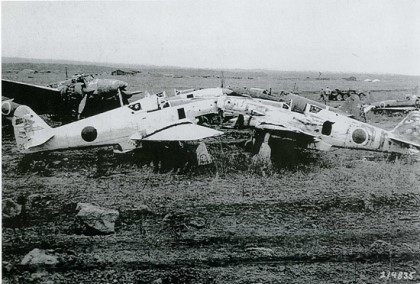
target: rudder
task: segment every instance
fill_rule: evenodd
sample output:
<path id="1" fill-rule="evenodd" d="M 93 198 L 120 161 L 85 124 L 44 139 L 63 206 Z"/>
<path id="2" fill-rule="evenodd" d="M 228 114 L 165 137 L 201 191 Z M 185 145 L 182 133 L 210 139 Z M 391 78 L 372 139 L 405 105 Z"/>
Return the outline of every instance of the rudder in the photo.
<path id="1" fill-rule="evenodd" d="M 31 149 L 31 148 L 42 145 L 52 138 L 55 135 L 51 132 L 52 128 L 44 121 L 30 108 L 26 106 L 19 106 L 15 111 L 14 116 L 12 120 L 12 124 L 14 128 L 14 132 L 18 150 L 25 153 L 30 152 L 37 152 Z"/>

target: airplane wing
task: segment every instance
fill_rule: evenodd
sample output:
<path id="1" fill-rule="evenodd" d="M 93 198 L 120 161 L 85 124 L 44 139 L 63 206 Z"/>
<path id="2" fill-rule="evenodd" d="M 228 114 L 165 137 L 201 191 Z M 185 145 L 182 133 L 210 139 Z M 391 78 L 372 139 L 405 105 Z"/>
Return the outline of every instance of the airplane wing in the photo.
<path id="1" fill-rule="evenodd" d="M 190 122 L 189 123 L 175 124 L 157 131 L 149 135 L 142 139 L 146 141 L 187 141 L 198 140 L 223 134 L 223 132 L 218 131 L 205 127 L 194 124 Z"/>
<path id="2" fill-rule="evenodd" d="M 396 137 L 390 137 L 390 139 L 396 142 L 402 143 L 403 144 L 412 146 L 420 150 L 420 144 L 418 143 L 403 139 Z"/>
<path id="3" fill-rule="evenodd" d="M 267 131 L 275 137 L 286 139 L 291 139 L 296 141 L 298 145 L 305 148 L 317 150 L 322 151 L 329 151 L 332 147 L 332 145 L 325 142 L 316 135 L 302 130 L 302 129 L 297 128 L 289 125 L 285 125 L 263 122 L 254 127 L 258 129 L 262 129 Z"/>
<path id="4" fill-rule="evenodd" d="M 41 86 L 25 83 L 2 79 L 2 95 L 12 99 L 14 103 L 26 105 L 32 108 L 37 114 L 53 113 L 57 106 L 61 100 L 60 92 L 58 89 Z"/>
<path id="5" fill-rule="evenodd" d="M 375 110 L 379 110 L 394 111 L 398 112 L 399 111 L 413 111 L 417 109 L 414 107 L 378 107 L 380 108 L 375 108 Z"/>
<path id="6" fill-rule="evenodd" d="M 291 125 L 274 124 L 274 123 L 263 122 L 257 125 L 256 124 L 256 128 L 261 129 L 268 130 L 271 132 L 275 135 L 278 133 L 280 137 L 282 133 L 291 133 L 300 134 L 307 137 L 309 139 L 315 139 L 317 136 L 308 132 L 302 130 L 298 128 L 290 126 Z"/>

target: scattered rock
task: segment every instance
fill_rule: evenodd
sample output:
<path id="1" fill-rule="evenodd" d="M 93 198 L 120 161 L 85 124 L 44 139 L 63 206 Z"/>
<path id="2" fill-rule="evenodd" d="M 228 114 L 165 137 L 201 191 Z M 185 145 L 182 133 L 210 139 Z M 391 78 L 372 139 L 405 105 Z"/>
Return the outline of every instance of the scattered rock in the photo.
<path id="1" fill-rule="evenodd" d="M 135 208 L 135 210 L 140 212 L 143 213 L 152 213 L 151 208 L 150 210 L 149 206 L 142 204 L 141 205 L 137 205 Z"/>
<path id="2" fill-rule="evenodd" d="M 409 220 L 413 219 L 409 216 L 403 216 L 398 218 L 400 220 Z"/>
<path id="3" fill-rule="evenodd" d="M 100 256 L 96 254 L 93 256 L 95 262 L 103 262 L 103 258 Z"/>
<path id="4" fill-rule="evenodd" d="M 28 196 L 26 202 L 27 209 L 29 212 L 35 210 L 39 209 L 39 208 L 44 206 L 42 203 L 45 198 L 45 196 L 40 194 L 32 194 Z"/>
<path id="5" fill-rule="evenodd" d="M 107 234 L 114 233 L 115 229 L 115 222 L 119 216 L 119 212 L 117 210 L 109 209 L 93 205 L 89 203 L 78 203 L 76 209 L 76 210 L 80 210 L 76 216 L 80 222 L 84 225 L 86 230 L 90 233 L 97 234 L 95 233 L 103 234 Z"/>
<path id="6" fill-rule="evenodd" d="M 125 220 L 126 219 L 140 218 L 145 215 L 148 215 L 153 214 L 152 210 L 147 205 L 141 204 L 142 205 L 138 205 L 133 208 L 129 208 L 121 212 L 121 218 Z"/>
<path id="7" fill-rule="evenodd" d="M 252 248 L 247 248 L 246 251 L 248 251 L 255 255 L 262 256 L 273 256 L 274 252 L 272 249 L 260 247 L 256 247 Z"/>
<path id="8" fill-rule="evenodd" d="M 58 257 L 54 255 L 50 255 L 44 250 L 39 249 L 35 248 L 26 255 L 21 262 L 21 265 L 38 266 L 54 266 L 59 263 L 58 262 Z"/>
<path id="9" fill-rule="evenodd" d="M 160 278 L 159 278 L 155 280 L 151 283 L 154 284 L 162 284 L 163 282 L 164 281 Z"/>
<path id="10" fill-rule="evenodd" d="M 367 198 L 363 200 L 365 210 L 367 211 L 374 212 L 374 210 L 375 210 L 373 205 L 369 198 Z"/>
<path id="11" fill-rule="evenodd" d="M 49 274 L 45 271 L 41 271 L 43 272 L 36 272 L 31 274 L 31 280 L 39 280 L 48 275 Z"/>
<path id="12" fill-rule="evenodd" d="M 3 218 L 7 219 L 9 218 L 13 218 L 21 214 L 22 208 L 22 206 L 11 199 L 10 198 L 6 198 L 2 200 L 2 212 Z"/>
<path id="13" fill-rule="evenodd" d="M 175 215 L 171 213 L 167 213 L 169 214 L 166 214 L 162 220 L 164 222 L 169 222 L 174 219 Z"/>
<path id="14" fill-rule="evenodd" d="M 9 262 L 2 261 L 4 262 L 2 262 L 3 270 L 3 271 L 10 272 L 13 268 L 14 267 L 13 264 L 12 264 Z"/>
<path id="15" fill-rule="evenodd" d="M 376 241 L 372 243 L 369 247 L 370 252 L 371 251 L 375 251 L 379 253 L 385 253 L 389 252 L 393 249 L 393 245 L 385 241 L 381 240 L 376 240 Z"/>
<path id="16" fill-rule="evenodd" d="M 205 227 L 206 223 L 206 220 L 204 218 L 196 217 L 198 218 L 193 218 L 193 219 L 189 221 L 189 225 L 196 228 L 200 229 Z"/>

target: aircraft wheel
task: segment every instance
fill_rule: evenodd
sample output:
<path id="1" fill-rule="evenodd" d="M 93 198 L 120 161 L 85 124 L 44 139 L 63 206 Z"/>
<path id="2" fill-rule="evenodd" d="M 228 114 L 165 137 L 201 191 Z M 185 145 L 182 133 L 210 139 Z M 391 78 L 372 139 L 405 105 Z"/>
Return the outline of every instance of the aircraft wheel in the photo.
<path id="1" fill-rule="evenodd" d="M 341 95 L 337 95 L 336 100 L 338 101 L 342 101 L 343 100 L 343 96 Z"/>

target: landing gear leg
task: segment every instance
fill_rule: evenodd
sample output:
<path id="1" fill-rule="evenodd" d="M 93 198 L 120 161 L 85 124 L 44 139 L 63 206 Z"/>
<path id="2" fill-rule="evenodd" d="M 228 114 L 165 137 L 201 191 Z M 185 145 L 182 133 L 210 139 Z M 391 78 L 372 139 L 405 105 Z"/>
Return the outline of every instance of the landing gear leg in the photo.
<path id="1" fill-rule="evenodd" d="M 270 138 L 270 133 L 265 133 L 262 144 L 261 145 L 258 153 L 253 157 L 253 161 L 256 162 L 260 162 L 269 165 L 271 165 L 271 149 L 268 143 Z"/>
<path id="2" fill-rule="evenodd" d="M 207 165 L 211 164 L 213 162 L 212 159 L 211 155 L 210 155 L 204 142 L 200 142 L 196 150 L 196 153 L 198 166 Z"/>

